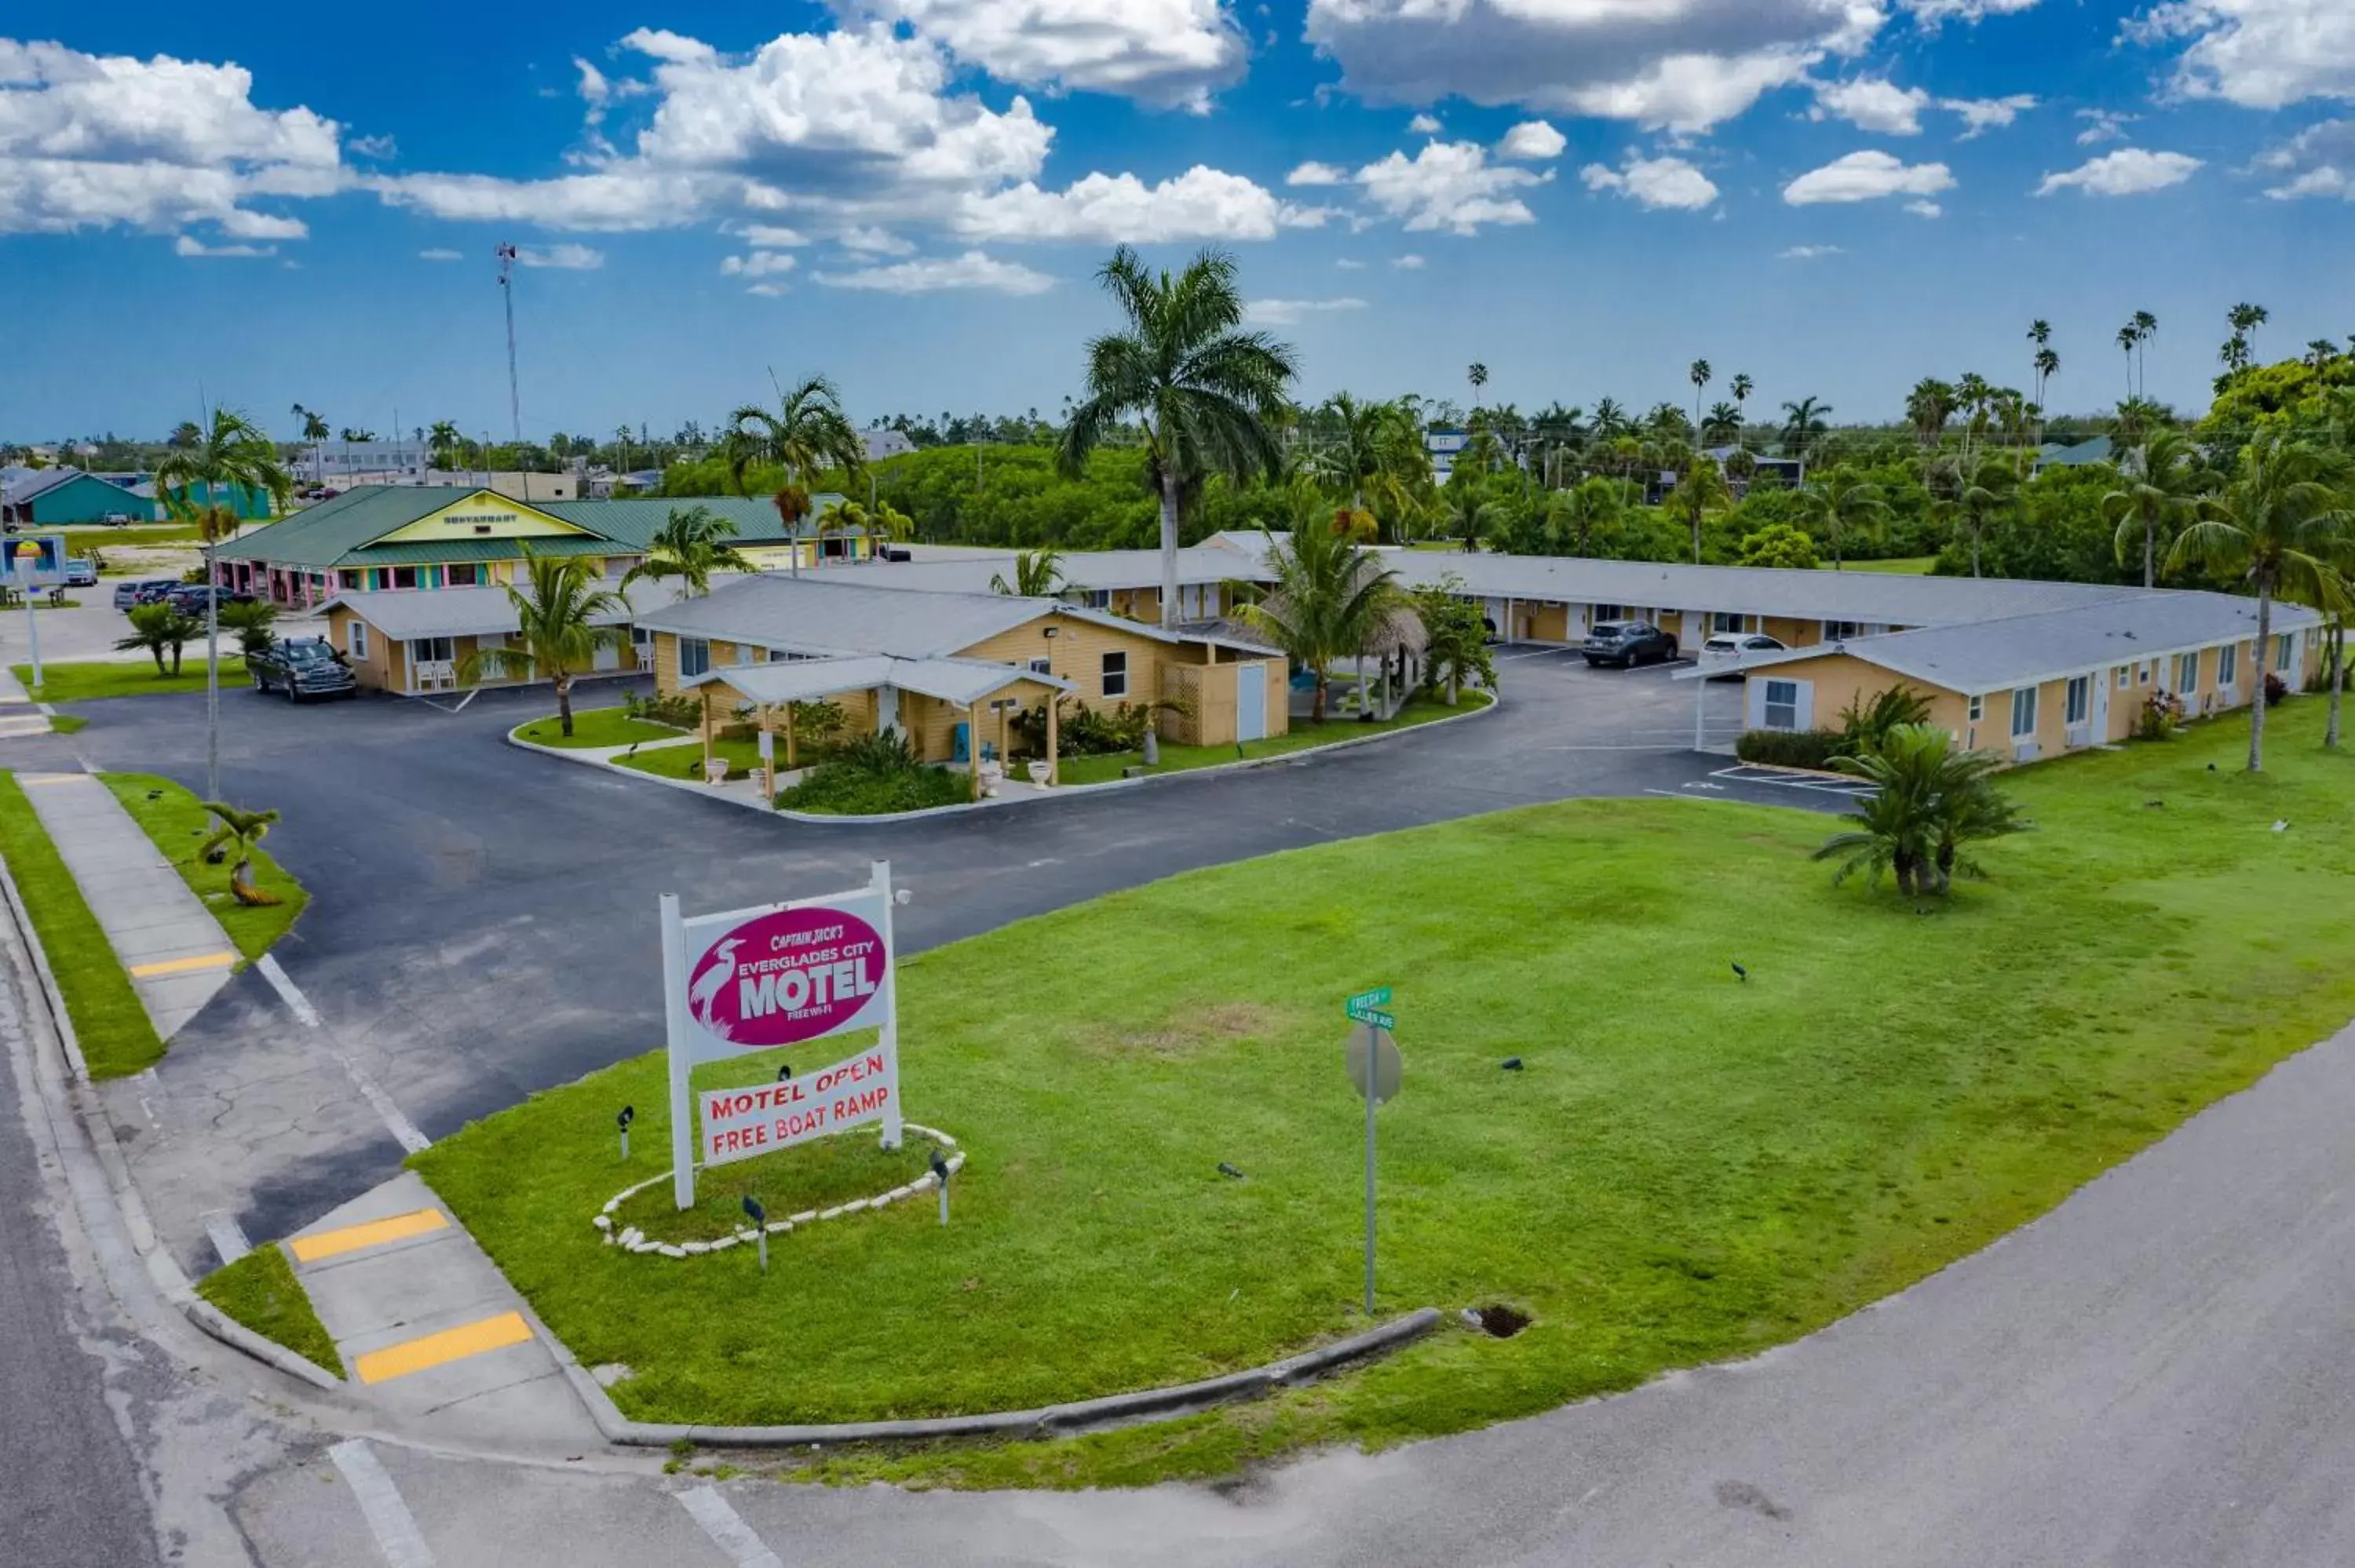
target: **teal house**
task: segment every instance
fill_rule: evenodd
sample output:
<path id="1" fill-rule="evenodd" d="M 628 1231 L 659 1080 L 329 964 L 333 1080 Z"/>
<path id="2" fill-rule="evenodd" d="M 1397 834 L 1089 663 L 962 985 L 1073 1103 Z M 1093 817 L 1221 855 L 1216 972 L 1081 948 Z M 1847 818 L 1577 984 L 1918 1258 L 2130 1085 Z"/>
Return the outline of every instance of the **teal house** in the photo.
<path id="1" fill-rule="evenodd" d="M 13 526 L 61 526 L 104 523 L 111 518 L 143 523 L 155 520 L 156 503 L 109 480 L 71 469 L 50 469 L 31 471 L 0 493 L 0 520 Z"/>

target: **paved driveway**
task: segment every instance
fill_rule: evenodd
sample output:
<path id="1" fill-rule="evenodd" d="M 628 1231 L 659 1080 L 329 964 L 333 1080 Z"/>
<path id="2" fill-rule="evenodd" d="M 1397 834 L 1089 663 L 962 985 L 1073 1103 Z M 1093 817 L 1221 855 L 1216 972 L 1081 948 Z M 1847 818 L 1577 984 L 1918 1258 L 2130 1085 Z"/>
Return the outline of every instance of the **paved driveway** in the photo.
<path id="1" fill-rule="evenodd" d="M 239 690 L 224 701 L 223 789 L 235 800 L 286 811 L 271 847 L 312 889 L 315 902 L 275 956 L 323 1021 L 306 1030 L 258 969 L 241 976 L 179 1037 L 156 1075 L 117 1087 L 112 1101 L 165 1229 L 191 1266 L 208 1262 L 205 1216 L 229 1213 L 257 1236 L 280 1236 L 389 1174 L 402 1153 L 374 1092 L 430 1137 L 659 1043 L 655 898 L 668 890 L 704 908 L 805 895 L 856 883 L 870 858 L 888 857 L 914 896 L 900 928 L 916 949 L 1175 873 L 1310 843 L 1578 795 L 1682 792 L 1718 765 L 1689 752 L 1695 685 L 1669 683 L 1666 671 L 1594 672 L 1557 652 L 1508 652 L 1500 670 L 1506 700 L 1499 711 L 1322 758 L 901 825 L 829 828 L 774 821 L 680 790 L 536 757 L 504 744 L 505 730 L 546 706 L 544 695 L 485 693 L 460 712 L 389 698 L 293 709 Z M 98 719 L 75 743 L 93 764 L 201 779 L 202 702 L 176 696 L 86 706 Z M 1730 735 L 1739 691 L 1710 687 L 1719 739 Z"/>

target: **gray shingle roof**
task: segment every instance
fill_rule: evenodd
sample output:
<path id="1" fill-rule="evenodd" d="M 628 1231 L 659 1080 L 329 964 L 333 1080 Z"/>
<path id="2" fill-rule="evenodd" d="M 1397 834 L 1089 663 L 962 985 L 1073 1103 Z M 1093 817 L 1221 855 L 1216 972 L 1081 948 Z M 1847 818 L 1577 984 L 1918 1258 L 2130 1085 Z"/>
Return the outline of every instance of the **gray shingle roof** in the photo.
<path id="1" fill-rule="evenodd" d="M 989 592 L 993 577 L 1012 577 L 1015 551 L 1005 551 L 947 558 L 922 556 L 911 562 L 864 562 L 851 568 L 860 576 L 904 588 L 975 593 Z M 1162 581 L 1161 556 L 1157 549 L 1066 553 L 1060 559 L 1065 591 L 1157 588 Z M 1248 576 L 1257 568 L 1258 556 L 1239 556 L 1235 550 L 1198 545 L 1178 550 L 1178 580 L 1181 586 L 1217 584 Z"/>
<path id="2" fill-rule="evenodd" d="M 514 605 L 504 587 L 478 587 L 420 590 L 388 590 L 342 594 L 321 607 L 320 614 L 340 605 L 386 636 L 399 641 L 425 637 L 513 633 L 519 626 Z M 614 625 L 638 620 L 671 603 L 678 592 L 676 584 L 665 579 L 642 579 L 626 590 L 630 611 L 612 610 L 591 618 L 596 625 Z"/>
<path id="3" fill-rule="evenodd" d="M 2109 601 L 1966 625 L 1932 627 L 1746 658 L 1742 668 L 1752 673 L 1840 652 L 1896 673 L 1965 694 L 1979 694 L 2084 673 L 2091 671 L 2251 639 L 2256 631 L 2256 600 L 2222 593 L 2136 589 Z M 2273 608 L 2274 632 L 2296 630 L 2318 624 L 2321 617 L 2303 607 L 2276 602 Z M 1711 673 L 1697 670 L 1678 678 Z"/>
<path id="4" fill-rule="evenodd" d="M 913 593 L 868 583 L 864 572 L 847 569 L 811 572 L 801 577 L 764 574 L 730 580 L 702 598 L 680 602 L 641 621 L 646 628 L 693 637 L 747 642 L 815 655 L 888 654 L 902 658 L 944 657 L 1037 619 L 1055 608 L 1050 602 L 992 594 Z"/>
<path id="5" fill-rule="evenodd" d="M 888 685 L 965 706 L 1026 680 L 1065 691 L 1075 689 L 1070 681 L 1003 663 L 964 659 L 903 659 L 877 653 L 839 658 L 801 659 L 717 668 L 682 683 L 689 688 L 713 683 L 723 683 L 752 702 L 767 704 L 810 701 Z"/>

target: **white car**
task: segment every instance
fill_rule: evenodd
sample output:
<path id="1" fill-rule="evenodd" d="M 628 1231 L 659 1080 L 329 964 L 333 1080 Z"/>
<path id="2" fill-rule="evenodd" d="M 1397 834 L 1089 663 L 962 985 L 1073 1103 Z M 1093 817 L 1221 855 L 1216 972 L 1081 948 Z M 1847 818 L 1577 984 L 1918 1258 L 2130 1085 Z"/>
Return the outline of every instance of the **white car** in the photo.
<path id="1" fill-rule="evenodd" d="M 1711 675 L 1711 679 L 1732 678 L 1737 666 L 1764 653 L 1785 651 L 1785 645 L 1773 637 L 1759 633 L 1717 633 L 1707 638 L 1702 647 L 1700 664 L 1721 672 Z"/>

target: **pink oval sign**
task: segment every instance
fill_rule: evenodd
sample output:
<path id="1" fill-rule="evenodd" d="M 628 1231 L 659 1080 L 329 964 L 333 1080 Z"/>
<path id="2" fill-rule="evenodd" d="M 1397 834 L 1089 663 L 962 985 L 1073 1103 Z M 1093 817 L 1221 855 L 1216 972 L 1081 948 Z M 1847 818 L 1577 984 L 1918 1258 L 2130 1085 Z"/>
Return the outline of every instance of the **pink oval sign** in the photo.
<path id="1" fill-rule="evenodd" d="M 870 923 L 844 910 L 805 906 L 765 915 L 730 929 L 711 946 L 690 976 L 687 1004 L 696 1022 L 713 1035 L 748 1051 L 798 1043 L 850 1027 L 883 990 L 887 959 L 883 941 Z"/>

